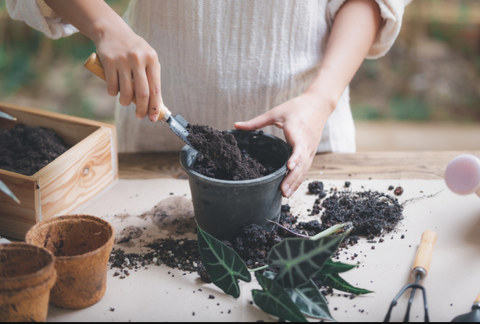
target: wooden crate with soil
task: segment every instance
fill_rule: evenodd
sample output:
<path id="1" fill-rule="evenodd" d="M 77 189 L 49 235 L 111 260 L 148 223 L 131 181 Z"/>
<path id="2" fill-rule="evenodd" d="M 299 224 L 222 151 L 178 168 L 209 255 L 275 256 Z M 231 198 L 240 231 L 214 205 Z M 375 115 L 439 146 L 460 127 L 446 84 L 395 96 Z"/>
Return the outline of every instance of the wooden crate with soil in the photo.
<path id="1" fill-rule="evenodd" d="M 8 167 L 0 167 L 0 180 L 4 182 L 20 200 L 20 205 L 7 196 L 0 194 L 0 235 L 23 240 L 27 231 L 35 224 L 49 219 L 54 216 L 65 215 L 91 199 L 118 179 L 118 167 L 116 137 L 116 128 L 112 125 L 32 108 L 28 108 L 0 102 L 0 110 L 18 119 L 14 121 L 0 118 L 0 130 L 3 134 L 7 131 L 16 136 L 23 136 L 31 140 L 24 144 L 18 143 L 26 151 L 20 154 L 22 161 L 7 162 Z M 41 156 L 50 156 L 48 160 L 42 160 L 34 151 L 40 138 L 46 141 L 60 142 L 46 144 Z M 56 135 L 43 133 L 38 130 L 24 129 L 21 124 L 30 127 L 41 127 L 53 131 Z M 36 167 L 40 169 L 31 174 L 27 174 Z M 61 144 L 65 145 L 66 151 L 62 150 Z M 0 149 L 6 150 L 4 143 Z M 15 167 L 21 169 L 14 172 Z M 31 144 L 34 140 L 37 144 Z"/>

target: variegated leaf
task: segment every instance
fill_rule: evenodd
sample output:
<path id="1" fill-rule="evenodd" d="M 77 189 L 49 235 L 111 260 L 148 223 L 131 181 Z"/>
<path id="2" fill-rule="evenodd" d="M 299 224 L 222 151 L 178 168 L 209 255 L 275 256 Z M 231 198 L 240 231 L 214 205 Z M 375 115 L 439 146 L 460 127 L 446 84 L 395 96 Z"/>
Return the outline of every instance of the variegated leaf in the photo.
<path id="1" fill-rule="evenodd" d="M 237 299 L 240 295 L 240 289 L 238 284 L 238 280 L 242 280 L 246 282 L 251 282 L 251 276 L 246 266 L 238 254 L 223 243 L 204 231 L 197 225 L 198 231 L 198 246 L 202 259 L 204 265 L 213 283 L 221 289 L 227 294 Z"/>
<path id="2" fill-rule="evenodd" d="M 321 293 L 318 287 L 310 280 L 309 282 L 296 288 L 285 288 L 285 290 L 288 294 L 292 300 L 297 306 L 302 313 L 308 316 L 316 318 L 325 319 L 331 321 L 336 321 L 331 317 L 325 297 Z M 270 279 L 274 279 L 275 275 L 274 273 L 267 271 L 263 275 Z"/>
<path id="3" fill-rule="evenodd" d="M 279 270 L 274 280 L 285 288 L 295 288 L 309 282 L 313 275 L 319 272 L 326 262 L 338 248 L 345 235 L 340 236 L 328 236 L 315 241 L 301 238 L 291 238 L 285 239 L 280 243 L 274 246 L 271 250 L 268 257 L 268 263 L 271 268 L 278 268 Z"/>
<path id="4" fill-rule="evenodd" d="M 350 284 L 342 278 L 340 277 L 338 273 L 330 273 L 328 274 L 317 274 L 317 278 L 324 284 L 333 288 L 339 290 L 357 295 L 368 294 L 374 292 L 364 289 L 355 287 Z"/>
<path id="5" fill-rule="evenodd" d="M 253 300 L 258 307 L 267 313 L 280 318 L 293 322 L 307 322 L 306 318 L 298 308 L 284 288 L 283 288 L 273 280 L 269 279 L 257 272 L 256 277 L 263 290 L 252 290 Z"/>
<path id="6" fill-rule="evenodd" d="M 344 263 L 339 262 L 335 262 L 330 259 L 328 259 L 318 274 L 319 274 L 340 273 L 348 271 L 356 267 L 357 265 L 344 264 Z"/>

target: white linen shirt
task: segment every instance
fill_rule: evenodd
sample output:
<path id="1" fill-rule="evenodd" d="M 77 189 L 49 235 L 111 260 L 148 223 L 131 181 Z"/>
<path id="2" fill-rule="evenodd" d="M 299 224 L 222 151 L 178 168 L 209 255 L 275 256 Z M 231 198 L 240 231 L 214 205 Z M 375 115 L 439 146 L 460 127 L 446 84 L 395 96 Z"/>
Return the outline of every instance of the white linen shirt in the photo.
<path id="1" fill-rule="evenodd" d="M 321 63 L 334 17 L 345 0 L 196 0 L 132 0 L 124 17 L 135 33 L 142 37 L 156 50 L 162 67 L 161 84 L 164 103 L 174 114 L 180 114 L 191 123 L 209 125 L 218 129 L 233 129 L 233 122 L 249 120 L 288 100 L 297 96 L 311 83 Z M 185 144 L 165 125 L 150 122 L 147 117 L 140 122 L 134 115 L 134 104 L 123 108 L 118 102 L 115 112 L 119 152 L 138 152 L 179 151 Z M 7 9 L 12 18 L 25 21 L 29 25 L 54 39 L 72 34 L 78 30 L 62 19 L 41 0 L 7 0 Z M 318 152 L 355 152 L 355 128 L 349 104 L 349 86 L 343 93 L 334 112 L 330 116 L 324 128 Z M 376 0 L 384 22 L 366 58 L 382 57 L 392 45 L 400 30 L 405 5 L 411 0 Z M 283 130 L 269 126 L 265 131 L 283 138 Z"/>

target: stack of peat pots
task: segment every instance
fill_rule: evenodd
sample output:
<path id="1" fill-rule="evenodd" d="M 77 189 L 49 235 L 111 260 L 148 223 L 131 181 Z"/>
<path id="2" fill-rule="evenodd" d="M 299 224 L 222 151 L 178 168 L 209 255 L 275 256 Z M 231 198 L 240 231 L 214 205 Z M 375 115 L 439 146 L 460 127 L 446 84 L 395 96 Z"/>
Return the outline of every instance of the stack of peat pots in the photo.
<path id="1" fill-rule="evenodd" d="M 75 309 L 82 308 L 95 304 L 104 296 L 106 289 L 106 280 L 108 259 L 112 249 L 115 233 L 114 229 L 111 224 L 99 218 L 85 215 L 73 215 L 56 217 L 50 220 L 36 225 L 30 229 L 26 236 L 26 243 L 14 243 L 0 244 L 0 322 L 29 321 L 47 321 L 48 303 L 58 307 Z"/>

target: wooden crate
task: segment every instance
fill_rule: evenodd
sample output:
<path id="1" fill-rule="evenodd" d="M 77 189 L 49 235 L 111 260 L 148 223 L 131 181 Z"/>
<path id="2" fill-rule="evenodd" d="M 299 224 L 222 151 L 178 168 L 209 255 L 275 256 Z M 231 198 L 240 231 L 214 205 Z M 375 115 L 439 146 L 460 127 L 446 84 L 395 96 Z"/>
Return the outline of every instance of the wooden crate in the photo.
<path id="1" fill-rule="evenodd" d="M 47 220 L 54 216 L 67 214 L 88 201 L 118 179 L 118 167 L 116 137 L 116 128 L 112 125 L 37 109 L 22 107 L 4 103 L 0 103 L 0 110 L 17 118 L 17 122 L 0 118 L 0 128 L 9 129 L 20 123 L 30 126 L 41 126 L 55 131 L 71 148 L 31 177 L 0 169 L 0 178 L 21 201 L 20 206 L 4 194 L 0 194 L 0 235 L 23 240 L 26 233 L 34 224 Z"/>

